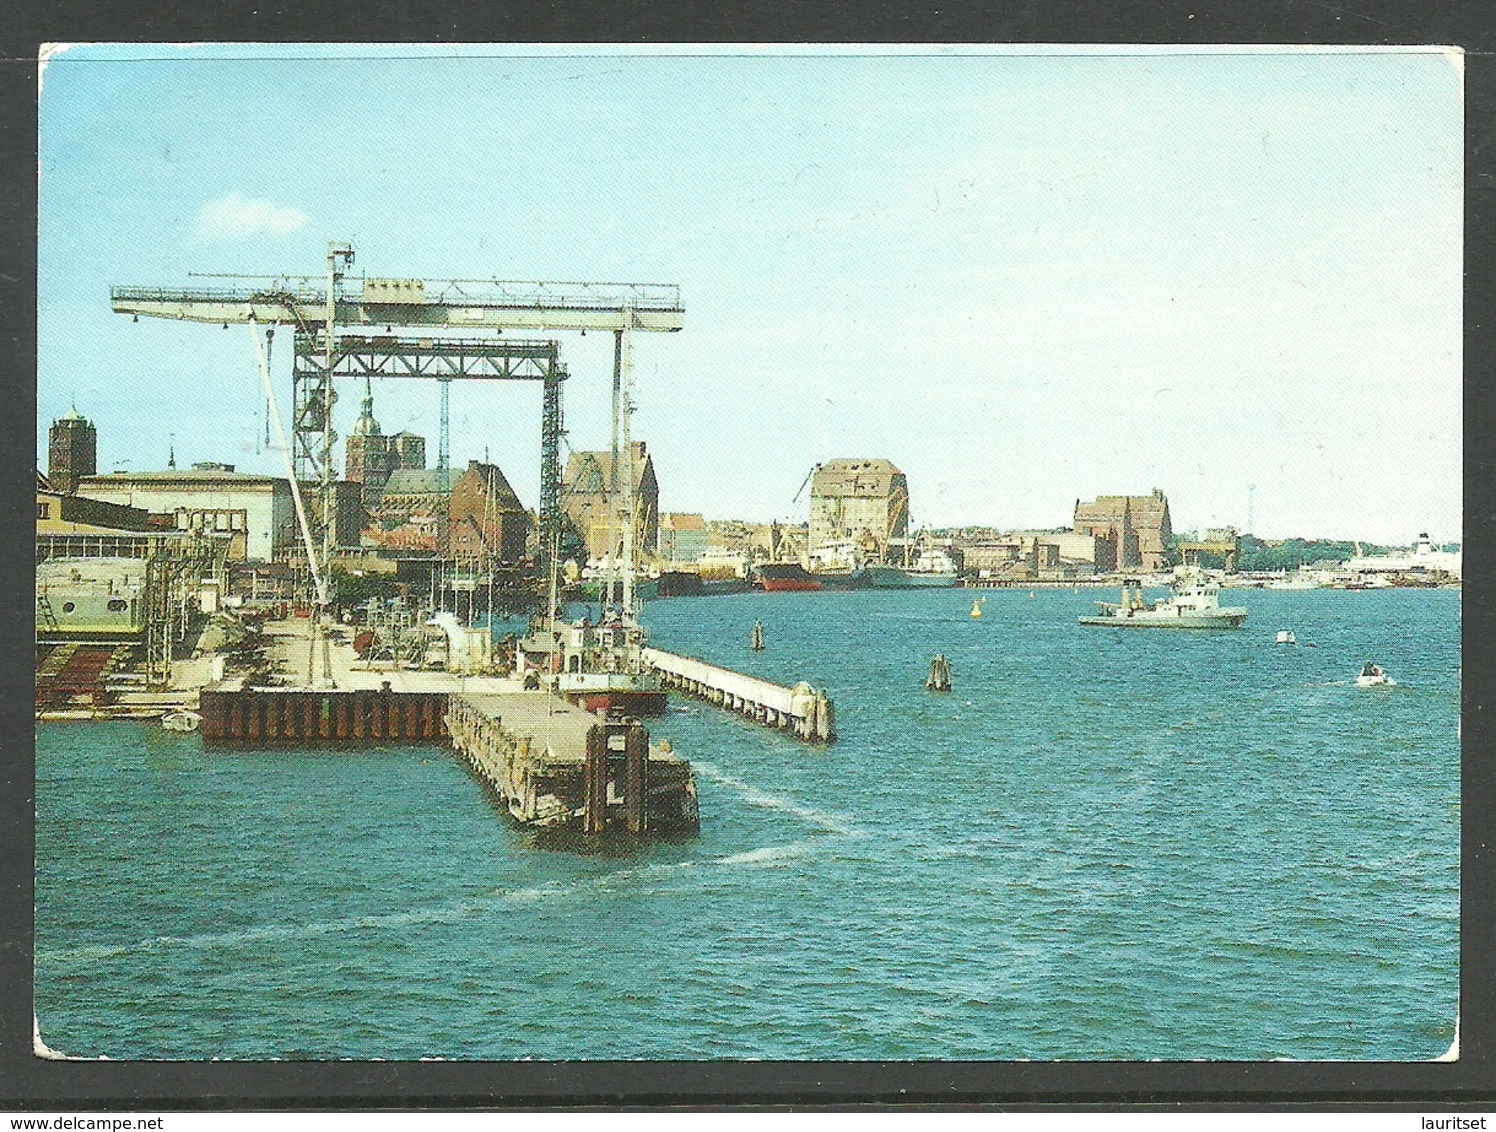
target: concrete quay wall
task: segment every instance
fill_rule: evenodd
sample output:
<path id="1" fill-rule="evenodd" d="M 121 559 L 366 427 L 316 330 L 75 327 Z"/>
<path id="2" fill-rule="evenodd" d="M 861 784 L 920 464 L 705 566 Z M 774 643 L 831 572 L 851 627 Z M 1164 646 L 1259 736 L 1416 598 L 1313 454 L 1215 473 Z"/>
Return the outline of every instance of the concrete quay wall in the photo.
<path id="1" fill-rule="evenodd" d="M 696 697 L 739 714 L 762 725 L 791 733 L 806 741 L 825 743 L 835 740 L 834 704 L 826 694 L 803 682 L 786 687 L 674 653 L 648 648 L 643 651 L 643 661 L 658 673 L 667 687 Z"/>

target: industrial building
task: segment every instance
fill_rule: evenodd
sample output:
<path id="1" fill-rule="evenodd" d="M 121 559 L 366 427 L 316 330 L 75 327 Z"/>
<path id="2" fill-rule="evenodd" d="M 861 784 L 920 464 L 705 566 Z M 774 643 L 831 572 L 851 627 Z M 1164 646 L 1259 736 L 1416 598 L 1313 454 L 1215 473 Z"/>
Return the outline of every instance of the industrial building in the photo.
<path id="1" fill-rule="evenodd" d="M 562 509 L 581 535 L 588 559 L 597 563 L 605 560 L 610 552 L 612 469 L 612 454 L 601 450 L 571 453 L 563 475 Z M 642 549 L 657 546 L 659 537 L 659 487 L 652 460 L 643 441 L 633 441 L 631 465 L 635 503 L 634 540 L 636 548 Z"/>
<path id="2" fill-rule="evenodd" d="M 291 551 L 299 539 L 290 483 L 285 478 L 237 472 L 232 465 L 200 464 L 190 469 L 131 473 L 119 472 L 81 477 L 78 493 L 96 499 L 146 511 L 153 515 L 169 517 L 171 527 L 184 531 L 242 536 L 243 558 L 266 562 Z"/>
<path id="3" fill-rule="evenodd" d="M 1089 502 L 1076 501 L 1073 523 L 1074 533 L 1095 536 L 1116 544 L 1116 560 L 1097 563 L 1097 571 L 1128 570 L 1155 572 L 1167 569 L 1173 563 L 1174 539 L 1167 499 L 1162 491 L 1155 488 L 1149 495 L 1139 496 L 1106 495 Z"/>
<path id="4" fill-rule="evenodd" d="M 36 561 L 40 563 L 61 558 L 89 558 L 106 557 L 147 558 L 160 538 L 160 530 L 151 531 L 148 514 L 145 510 L 53 490 L 47 478 L 38 473 L 36 492 Z"/>
<path id="5" fill-rule="evenodd" d="M 884 459 L 835 459 L 816 466 L 810 477 L 809 548 L 812 553 L 829 544 L 848 542 L 857 542 L 868 555 L 882 556 L 890 542 L 907 537 L 909 525 L 909 493 L 906 477 L 891 461 Z"/>
<path id="6" fill-rule="evenodd" d="M 1115 560 L 1115 544 L 1103 537 L 1064 531 L 1017 531 L 961 542 L 959 548 L 963 573 L 982 578 L 1072 578 L 1087 577 L 1110 568 L 1107 564 Z M 1105 564 L 1098 568 L 1098 560 Z"/>
<path id="7" fill-rule="evenodd" d="M 142 509 L 63 492 L 52 487 L 49 479 L 38 474 L 36 496 L 36 519 L 38 536 L 57 535 L 105 534 L 123 532 L 142 532 L 147 529 L 149 514 Z"/>

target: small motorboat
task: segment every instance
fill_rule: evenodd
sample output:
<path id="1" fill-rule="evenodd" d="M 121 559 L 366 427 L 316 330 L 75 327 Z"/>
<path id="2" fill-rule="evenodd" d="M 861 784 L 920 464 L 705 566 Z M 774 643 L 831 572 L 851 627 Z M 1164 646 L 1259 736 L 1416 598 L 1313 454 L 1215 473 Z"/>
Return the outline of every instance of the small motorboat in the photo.
<path id="1" fill-rule="evenodd" d="M 1279 630 L 1275 637 L 1275 643 L 1292 645 L 1297 643 L 1296 638 L 1293 632 L 1289 630 Z"/>
<path id="2" fill-rule="evenodd" d="M 161 717 L 161 723 L 164 729 L 179 732 L 190 732 L 198 730 L 202 719 L 200 714 L 187 710 L 179 710 L 166 713 Z"/>
<path id="3" fill-rule="evenodd" d="M 1368 662 L 1363 668 L 1355 680 L 1355 686 L 1360 687 L 1392 687 L 1396 685 L 1395 681 L 1378 666 Z"/>

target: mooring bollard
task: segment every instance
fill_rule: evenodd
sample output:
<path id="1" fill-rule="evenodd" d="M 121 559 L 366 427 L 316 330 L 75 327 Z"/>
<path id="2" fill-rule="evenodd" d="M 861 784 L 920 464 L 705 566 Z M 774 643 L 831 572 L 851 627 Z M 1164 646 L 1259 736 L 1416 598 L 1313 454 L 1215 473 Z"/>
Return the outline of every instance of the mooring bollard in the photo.
<path id="1" fill-rule="evenodd" d="M 937 691 L 949 691 L 951 687 L 951 671 L 949 663 L 943 654 L 937 654 L 930 663 L 925 686 L 928 690 Z"/>

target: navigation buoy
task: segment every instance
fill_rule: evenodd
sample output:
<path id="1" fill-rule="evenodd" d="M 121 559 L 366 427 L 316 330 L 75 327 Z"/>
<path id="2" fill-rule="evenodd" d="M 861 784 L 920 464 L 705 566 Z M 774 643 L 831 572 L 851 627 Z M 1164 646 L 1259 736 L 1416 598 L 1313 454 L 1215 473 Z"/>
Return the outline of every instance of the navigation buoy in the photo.
<path id="1" fill-rule="evenodd" d="M 937 654 L 931 661 L 925 685 L 928 690 L 945 692 L 951 690 L 951 673 L 950 664 L 943 654 Z"/>
<path id="2" fill-rule="evenodd" d="M 970 614 L 971 619 L 982 619 L 982 606 L 986 599 L 986 597 L 974 599 Z"/>
<path id="3" fill-rule="evenodd" d="M 753 651 L 762 651 L 764 647 L 763 628 L 761 622 L 755 621 L 750 634 L 750 649 Z"/>

